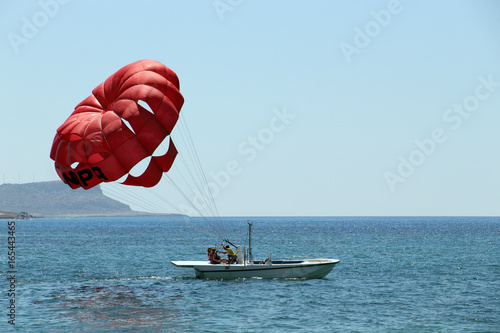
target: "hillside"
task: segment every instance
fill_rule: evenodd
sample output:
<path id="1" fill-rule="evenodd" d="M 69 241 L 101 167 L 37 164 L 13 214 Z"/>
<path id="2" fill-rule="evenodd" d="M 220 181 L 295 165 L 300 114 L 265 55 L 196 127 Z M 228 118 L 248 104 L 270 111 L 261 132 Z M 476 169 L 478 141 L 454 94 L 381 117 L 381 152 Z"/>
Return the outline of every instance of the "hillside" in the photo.
<path id="1" fill-rule="evenodd" d="M 24 211 L 36 216 L 76 216 L 99 215 L 136 215 L 138 213 L 131 210 L 129 206 L 105 196 L 99 186 L 88 190 L 79 189 L 73 190 L 61 181 L 51 181 L 49 182 L 41 182 L 21 184 L 4 184 L 0 185 L 0 218 L 11 218 L 10 212 L 16 213 Z"/>

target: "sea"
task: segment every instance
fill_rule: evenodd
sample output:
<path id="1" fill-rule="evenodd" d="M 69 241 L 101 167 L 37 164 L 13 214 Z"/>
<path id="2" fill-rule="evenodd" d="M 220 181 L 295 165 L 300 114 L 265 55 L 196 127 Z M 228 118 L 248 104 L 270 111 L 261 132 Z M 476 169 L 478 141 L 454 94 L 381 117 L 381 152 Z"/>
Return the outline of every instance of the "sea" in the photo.
<path id="1" fill-rule="evenodd" d="M 228 217 L 213 219 L 158 216 L 46 218 L 20 221 L 0 220 L 1 263 L 0 332 L 339 332 L 500 332 L 500 217 Z M 331 273 L 322 279 L 250 279 L 218 280 L 196 279 L 193 269 L 172 266 L 171 260 L 206 260 L 206 247 L 218 245 L 221 234 L 234 244 L 244 246 L 248 240 L 248 220 L 252 221 L 252 246 L 255 260 L 284 257 L 330 258 L 340 260 Z"/>

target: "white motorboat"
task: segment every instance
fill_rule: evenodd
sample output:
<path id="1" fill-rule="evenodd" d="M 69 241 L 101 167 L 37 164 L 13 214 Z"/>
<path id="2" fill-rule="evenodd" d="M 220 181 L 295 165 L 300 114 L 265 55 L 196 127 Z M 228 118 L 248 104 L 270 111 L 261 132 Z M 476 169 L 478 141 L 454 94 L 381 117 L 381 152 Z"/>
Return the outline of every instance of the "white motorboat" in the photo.
<path id="1" fill-rule="evenodd" d="M 236 263 L 227 263 L 211 264 L 210 261 L 171 261 L 172 264 L 178 267 L 190 268 L 194 268 L 195 274 L 197 278 L 227 279 L 243 278 L 250 278 L 254 277 L 261 278 L 299 278 L 303 279 L 322 278 L 329 274 L 337 263 L 341 261 L 337 259 L 326 259 L 272 260 L 270 256 L 265 260 L 261 261 L 254 261 L 252 257 L 251 238 L 251 229 L 252 223 L 248 221 L 249 225 L 249 247 L 242 253 L 240 245 L 237 249 L 236 255 L 237 259 Z"/>
<path id="2" fill-rule="evenodd" d="M 171 263 L 178 267 L 194 268 L 196 277 L 199 278 L 219 278 L 223 279 L 244 278 L 250 278 L 254 277 L 265 278 L 322 278 L 329 274 L 335 265 L 341 261 L 337 259 L 308 259 L 304 260 L 293 260 L 273 261 L 257 262 L 259 261 L 245 262 L 242 264 L 212 264 L 208 261 L 171 261 Z"/>

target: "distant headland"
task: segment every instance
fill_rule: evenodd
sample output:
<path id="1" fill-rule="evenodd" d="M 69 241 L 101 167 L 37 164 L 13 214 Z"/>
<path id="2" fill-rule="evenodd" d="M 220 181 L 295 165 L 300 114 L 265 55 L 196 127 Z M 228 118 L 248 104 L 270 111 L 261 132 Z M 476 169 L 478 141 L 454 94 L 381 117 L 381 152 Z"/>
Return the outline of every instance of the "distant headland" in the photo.
<path id="1" fill-rule="evenodd" d="M 36 217 L 79 216 L 122 216 L 147 215 L 147 213 L 134 211 L 127 205 L 106 196 L 102 193 L 101 189 L 97 186 L 88 190 L 79 189 L 73 190 L 61 181 L 49 181 L 47 182 L 39 182 L 19 184 L 4 184 L 0 185 L 0 218 L 7 219 L 13 219 L 20 216 L 29 218 Z"/>

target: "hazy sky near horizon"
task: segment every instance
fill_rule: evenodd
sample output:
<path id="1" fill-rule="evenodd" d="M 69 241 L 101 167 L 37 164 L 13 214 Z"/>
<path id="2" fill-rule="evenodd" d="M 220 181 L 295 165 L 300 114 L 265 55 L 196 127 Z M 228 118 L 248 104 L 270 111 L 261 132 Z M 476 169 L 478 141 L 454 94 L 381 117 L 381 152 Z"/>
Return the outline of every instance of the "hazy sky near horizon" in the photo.
<path id="1" fill-rule="evenodd" d="M 93 88 L 126 64 L 142 59 L 155 59 L 178 73 L 185 102 L 182 111 L 208 178 L 212 184 L 220 214 L 226 216 L 302 215 L 307 216 L 346 215 L 500 215 L 500 133 L 500 2 L 492 0 L 466 1 L 254 1 L 232 0 L 186 1 L 1 1 L 1 49 L 2 71 L 0 83 L 2 93 L 1 183 L 59 180 L 49 153 L 56 130 Z"/>

